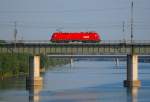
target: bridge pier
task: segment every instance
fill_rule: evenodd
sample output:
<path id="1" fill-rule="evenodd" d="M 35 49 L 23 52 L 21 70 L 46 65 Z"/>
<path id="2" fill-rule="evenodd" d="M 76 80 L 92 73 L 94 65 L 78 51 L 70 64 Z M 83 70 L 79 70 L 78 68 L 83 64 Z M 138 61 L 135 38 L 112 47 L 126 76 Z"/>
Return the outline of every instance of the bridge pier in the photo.
<path id="1" fill-rule="evenodd" d="M 127 80 L 124 81 L 124 86 L 127 87 L 140 87 L 141 83 L 139 79 L 138 81 L 138 55 L 133 54 L 129 54 L 128 56 L 127 54 Z"/>
<path id="2" fill-rule="evenodd" d="M 40 56 L 36 55 L 34 56 L 30 56 L 29 59 L 29 77 L 27 79 L 27 87 L 41 87 L 42 85 L 42 80 L 43 80 L 41 76 L 40 78 Z"/>
<path id="3" fill-rule="evenodd" d="M 119 58 L 115 58 L 115 62 L 116 68 L 119 68 Z"/>
<path id="4" fill-rule="evenodd" d="M 73 66 L 73 62 L 74 62 L 72 57 L 70 60 L 70 65 Z"/>

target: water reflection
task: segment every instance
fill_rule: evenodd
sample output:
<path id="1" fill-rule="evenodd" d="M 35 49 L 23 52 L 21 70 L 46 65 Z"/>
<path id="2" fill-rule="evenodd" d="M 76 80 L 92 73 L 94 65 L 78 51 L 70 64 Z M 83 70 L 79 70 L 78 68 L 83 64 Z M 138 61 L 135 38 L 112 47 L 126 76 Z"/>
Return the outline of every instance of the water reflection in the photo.
<path id="1" fill-rule="evenodd" d="M 29 91 L 29 102 L 40 102 L 40 93 L 42 89 L 42 87 L 40 86 L 33 86 L 28 89 Z"/>
<path id="2" fill-rule="evenodd" d="M 127 93 L 129 98 L 130 97 L 131 102 L 138 102 L 138 95 L 139 87 L 129 87 L 131 88 L 127 88 Z"/>
<path id="3" fill-rule="evenodd" d="M 70 63 L 66 65 L 62 66 L 56 66 L 56 68 L 53 68 L 43 74 L 43 87 L 32 87 L 27 90 L 25 89 L 26 81 L 25 79 L 13 79 L 0 81 L 0 102 L 54 102 L 150 102 L 150 96 L 149 98 L 150 92 L 150 82 L 149 80 L 150 74 L 142 74 L 145 73 L 150 72 L 150 64 L 142 64 L 142 69 L 141 67 L 141 63 L 139 66 L 140 78 L 142 82 L 142 87 L 140 87 L 140 89 L 136 87 L 130 88 L 124 88 L 123 85 L 123 81 L 126 77 L 126 63 L 120 61 L 119 64 L 119 68 L 115 68 L 114 62 L 91 61 L 75 61 L 73 67 L 70 67 Z"/>

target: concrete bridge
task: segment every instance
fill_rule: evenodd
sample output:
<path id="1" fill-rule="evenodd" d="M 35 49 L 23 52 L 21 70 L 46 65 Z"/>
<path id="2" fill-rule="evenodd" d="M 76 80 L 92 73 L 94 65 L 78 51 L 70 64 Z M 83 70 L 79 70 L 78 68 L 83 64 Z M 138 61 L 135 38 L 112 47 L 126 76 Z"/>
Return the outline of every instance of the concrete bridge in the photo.
<path id="1" fill-rule="evenodd" d="M 103 41 L 99 43 L 52 43 L 48 41 L 16 41 L 18 42 L 10 41 L 6 41 L 2 43 L 0 43 L 0 53 L 27 53 L 32 55 L 30 58 L 30 69 L 29 80 L 30 84 L 34 86 L 38 86 L 42 85 L 42 79 L 40 76 L 40 54 L 43 54 L 53 58 L 53 57 L 62 58 L 73 58 L 77 57 L 80 58 L 105 57 L 125 57 L 126 55 L 127 61 L 127 78 L 124 82 L 124 86 L 129 87 L 138 87 L 142 84 L 141 83 L 138 78 L 138 56 L 150 56 L 150 41 L 133 41 L 131 44 L 130 41 Z"/>

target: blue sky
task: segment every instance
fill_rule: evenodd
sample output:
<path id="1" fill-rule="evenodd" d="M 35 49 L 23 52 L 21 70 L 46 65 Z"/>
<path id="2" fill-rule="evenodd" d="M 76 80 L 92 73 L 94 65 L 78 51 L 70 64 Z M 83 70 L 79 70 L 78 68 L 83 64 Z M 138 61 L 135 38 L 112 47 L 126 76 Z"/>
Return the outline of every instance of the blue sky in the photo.
<path id="1" fill-rule="evenodd" d="M 48 40 L 52 33 L 59 29 L 59 30 L 67 32 L 95 31 L 99 33 L 103 40 L 121 40 L 125 38 L 129 40 L 130 38 L 130 6 L 131 0 L 0 0 L 0 39 L 13 40 L 14 24 L 15 20 L 17 23 L 17 31 L 18 29 L 17 39 L 32 40 Z M 134 0 L 134 40 L 150 40 L 150 0 Z M 123 27 L 122 26 L 123 20 L 125 23 L 125 32 L 122 31 Z"/>

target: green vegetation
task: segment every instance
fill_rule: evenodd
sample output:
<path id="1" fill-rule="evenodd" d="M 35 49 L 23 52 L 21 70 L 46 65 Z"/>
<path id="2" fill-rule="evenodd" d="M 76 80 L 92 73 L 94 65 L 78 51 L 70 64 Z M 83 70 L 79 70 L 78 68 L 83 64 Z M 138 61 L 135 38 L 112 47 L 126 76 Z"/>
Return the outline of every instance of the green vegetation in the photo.
<path id="1" fill-rule="evenodd" d="M 8 54 L 0 54 L 0 76 L 1 78 L 5 77 L 16 76 L 22 74 L 20 73 L 24 74 L 27 74 L 28 70 L 28 55 L 26 54 L 10 54 L 6 53 Z"/>
<path id="2" fill-rule="evenodd" d="M 24 75 L 28 75 L 29 68 L 28 64 L 29 66 L 29 54 L 11 54 L 5 53 L 7 54 L 0 54 L 0 77 L 1 79 L 14 76 Z M 69 61 L 65 60 L 51 59 L 50 59 L 47 57 L 43 55 L 41 55 L 41 68 L 45 68 L 46 69 L 51 67 L 49 66 L 53 66 L 67 63 Z"/>
<path id="3" fill-rule="evenodd" d="M 45 68 L 46 69 L 51 68 L 57 65 L 63 65 L 69 63 L 70 60 L 68 59 L 64 59 L 50 58 L 43 55 L 41 55 L 41 68 Z"/>

